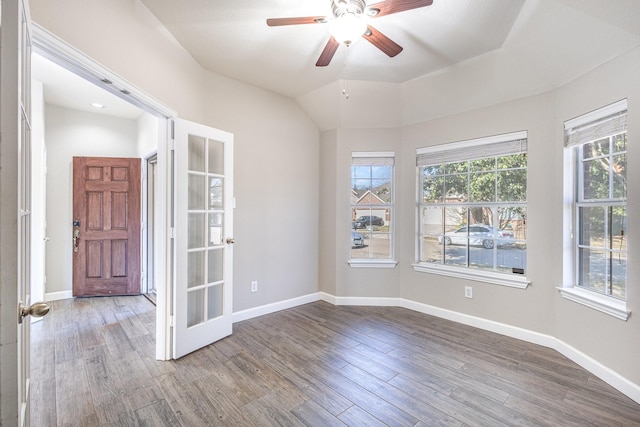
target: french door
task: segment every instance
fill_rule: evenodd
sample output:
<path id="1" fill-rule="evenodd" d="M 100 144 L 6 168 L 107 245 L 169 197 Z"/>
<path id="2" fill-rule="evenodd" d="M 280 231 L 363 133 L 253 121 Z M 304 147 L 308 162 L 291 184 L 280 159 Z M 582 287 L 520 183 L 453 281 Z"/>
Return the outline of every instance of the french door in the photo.
<path id="1" fill-rule="evenodd" d="M 232 331 L 233 211 L 233 136 L 229 133 L 183 120 L 175 120 L 175 170 L 174 204 L 175 266 L 173 321 L 173 358 L 178 358 L 230 335 Z"/>
<path id="2" fill-rule="evenodd" d="M 0 298 L 3 303 L 0 307 L 0 394 L 2 401 L 0 408 L 0 424 L 29 426 L 30 374 L 29 360 L 30 356 L 29 329 L 30 321 L 23 318 L 30 314 L 45 315 L 49 308 L 43 303 L 31 305 L 29 293 L 30 281 L 31 197 L 31 116 L 30 99 L 31 95 L 30 76 L 31 38 L 28 0 L 15 0 L 0 2 L 2 19 L 0 27 L 1 36 L 0 131 L 1 136 L 0 153 L 0 198 L 2 202 L 0 209 Z"/>

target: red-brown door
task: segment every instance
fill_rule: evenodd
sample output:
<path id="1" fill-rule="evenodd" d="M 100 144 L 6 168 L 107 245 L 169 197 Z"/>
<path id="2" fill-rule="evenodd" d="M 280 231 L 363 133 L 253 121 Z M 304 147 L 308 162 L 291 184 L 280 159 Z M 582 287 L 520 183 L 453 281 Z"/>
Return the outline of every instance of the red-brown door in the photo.
<path id="1" fill-rule="evenodd" d="M 141 186 L 140 159 L 126 158 L 108 158 L 74 157 L 73 162 L 73 296 L 94 296 L 140 294 L 140 190 Z"/>

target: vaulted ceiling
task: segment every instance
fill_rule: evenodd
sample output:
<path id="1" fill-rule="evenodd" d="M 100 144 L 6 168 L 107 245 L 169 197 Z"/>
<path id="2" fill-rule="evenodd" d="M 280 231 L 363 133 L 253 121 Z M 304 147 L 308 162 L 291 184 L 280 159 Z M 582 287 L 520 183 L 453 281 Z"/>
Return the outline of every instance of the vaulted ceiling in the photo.
<path id="1" fill-rule="evenodd" d="M 487 73 L 505 76 L 494 69 L 509 63 L 509 73 L 534 74 L 537 92 L 560 86 L 631 49 L 640 46 L 640 0 L 433 0 L 433 5 L 372 19 L 369 23 L 405 49 L 395 57 L 390 58 L 366 40 L 361 40 L 349 47 L 340 46 L 328 67 L 316 67 L 315 63 L 329 38 L 328 24 L 320 24 L 268 27 L 265 21 L 269 18 L 331 15 L 330 0 L 190 0 L 186 2 L 171 0 L 137 0 L 142 2 L 202 67 L 216 73 L 290 97 L 299 98 L 338 80 L 404 83 L 417 78 L 454 71 L 487 59 L 481 73 L 486 81 Z M 64 80 L 64 70 L 41 59 L 34 59 L 34 76 L 45 82 L 47 102 L 78 109 L 92 109 L 87 105 L 103 96 L 85 87 L 88 82 Z M 134 118 L 141 113 L 116 97 L 105 102 L 111 106 L 100 113 Z M 489 60 L 497 55 L 510 60 L 499 62 Z M 367 6 L 375 5 L 378 0 L 367 0 Z"/>
<path id="2" fill-rule="evenodd" d="M 527 61 L 552 84 L 561 84 L 640 43 L 640 0 L 436 0 L 429 6 L 371 19 L 370 24 L 404 48 L 397 57 L 390 58 L 364 39 L 348 47 L 340 46 L 328 67 L 315 67 L 316 62 L 329 38 L 328 24 L 317 24 L 268 27 L 266 18 L 314 16 L 331 16 L 331 0 L 191 0 L 186 3 L 173 0 L 141 0 L 174 37 L 205 69 L 288 96 L 296 97 L 340 79 L 389 82 L 403 82 L 447 68 L 498 49 L 505 49 Z M 378 0 L 368 0 L 369 7 Z"/>

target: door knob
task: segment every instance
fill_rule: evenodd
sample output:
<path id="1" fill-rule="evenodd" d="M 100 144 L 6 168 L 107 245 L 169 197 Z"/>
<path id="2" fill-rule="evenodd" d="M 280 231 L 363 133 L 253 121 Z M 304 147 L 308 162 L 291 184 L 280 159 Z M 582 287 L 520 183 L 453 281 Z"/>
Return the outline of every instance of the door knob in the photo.
<path id="1" fill-rule="evenodd" d="M 236 242 L 235 241 L 233 238 L 230 237 L 226 239 L 226 243 L 228 244 L 232 244 Z"/>
<path id="2" fill-rule="evenodd" d="M 36 317 L 42 317 L 46 315 L 50 311 L 50 307 L 47 303 L 43 302 L 37 302 L 28 307 L 23 305 L 20 301 L 18 308 L 18 320 L 20 324 L 26 316 L 30 315 Z"/>

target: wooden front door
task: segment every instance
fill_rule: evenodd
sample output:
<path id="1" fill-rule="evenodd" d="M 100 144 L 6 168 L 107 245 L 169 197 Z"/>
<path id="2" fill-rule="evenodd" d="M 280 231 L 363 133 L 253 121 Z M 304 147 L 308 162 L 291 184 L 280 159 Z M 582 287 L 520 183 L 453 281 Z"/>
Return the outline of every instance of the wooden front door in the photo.
<path id="1" fill-rule="evenodd" d="M 126 158 L 103 158 L 73 157 L 73 225 L 72 229 L 73 247 L 73 296 L 98 296 L 140 294 L 140 210 L 141 164 L 140 159 Z"/>

